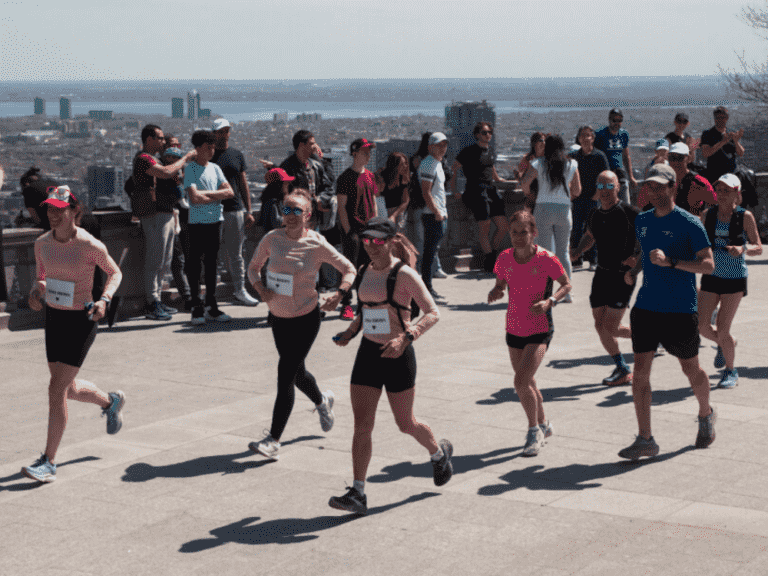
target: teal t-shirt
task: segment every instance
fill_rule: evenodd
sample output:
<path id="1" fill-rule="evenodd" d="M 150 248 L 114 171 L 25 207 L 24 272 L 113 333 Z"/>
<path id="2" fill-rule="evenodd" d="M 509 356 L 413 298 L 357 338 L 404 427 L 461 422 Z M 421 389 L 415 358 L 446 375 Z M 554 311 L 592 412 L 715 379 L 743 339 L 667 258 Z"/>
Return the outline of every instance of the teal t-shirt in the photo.
<path id="1" fill-rule="evenodd" d="M 677 313 L 693 313 L 697 311 L 696 274 L 668 267 L 662 267 L 651 263 L 650 252 L 655 249 L 661 249 L 666 256 L 678 260 L 695 260 L 697 252 L 711 246 L 703 225 L 699 219 L 686 211 L 676 206 L 671 213 L 663 217 L 656 217 L 654 209 L 640 213 L 635 220 L 636 234 L 642 249 L 643 281 L 636 300 L 635 307 L 649 311 Z"/>
<path id="2" fill-rule="evenodd" d="M 194 184 L 198 190 L 210 191 L 219 189 L 219 186 L 227 181 L 220 167 L 210 161 L 204 168 L 195 162 L 191 162 L 186 165 L 184 172 L 184 190 Z M 223 210 L 221 201 L 217 201 L 207 204 L 191 204 L 189 211 L 189 224 L 212 224 L 223 220 Z"/>

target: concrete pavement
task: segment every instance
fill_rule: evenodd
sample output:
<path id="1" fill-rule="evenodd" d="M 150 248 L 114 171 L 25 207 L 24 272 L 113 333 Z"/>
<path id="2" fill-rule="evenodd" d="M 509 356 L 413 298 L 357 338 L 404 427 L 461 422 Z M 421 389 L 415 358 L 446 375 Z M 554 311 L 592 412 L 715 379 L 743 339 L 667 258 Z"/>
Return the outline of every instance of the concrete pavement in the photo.
<path id="1" fill-rule="evenodd" d="M 616 452 L 632 442 L 637 429 L 630 387 L 606 388 L 599 383 L 613 368 L 595 333 L 587 300 L 592 274 L 584 269 L 573 273 L 575 303 L 555 308 L 555 338 L 536 377 L 555 433 L 537 458 L 521 458 L 527 424 L 512 384 L 512 372 L 504 340 L 505 304 L 483 305 L 493 280 L 473 272 L 434 282 L 447 299 L 440 321 L 416 346 L 418 362 L 416 414 L 455 446 L 454 477 L 445 487 L 434 487 L 427 454 L 414 440 L 398 432 L 385 399 L 379 405 L 367 491 L 370 514 L 359 519 L 328 508 L 327 500 L 351 485 L 352 416 L 347 388 L 357 343 L 340 350 L 330 338 L 346 325 L 335 314 L 326 319 L 307 363 L 322 387 L 336 391 L 335 429 L 324 435 L 309 401 L 300 393 L 284 436 L 280 462 L 270 463 L 248 451 L 247 445 L 270 426 L 277 358 L 264 307 L 221 306 L 235 318 L 232 323 L 193 328 L 184 314 L 165 324 L 136 319 L 101 330 L 80 374 L 107 390 L 121 389 L 127 394 L 124 429 L 108 437 L 97 407 L 70 402 L 68 427 L 58 457 L 58 481 L 41 487 L 18 474 L 44 449 L 47 420 L 47 371 L 42 330 L 0 333 L 0 509 L 0 574 L 255 574 L 264 575 L 487 574 L 588 575 L 693 574 L 749 576 L 768 573 L 768 364 L 765 311 L 768 300 L 768 258 L 750 260 L 750 286 L 734 322 L 740 385 L 732 390 L 712 390 L 711 399 L 719 411 L 716 442 L 706 450 L 694 450 L 697 404 L 675 358 L 665 354 L 654 361 L 652 426 L 662 454 L 653 461 L 627 463 Z M 714 350 L 705 339 L 699 358 L 715 385 Z"/>

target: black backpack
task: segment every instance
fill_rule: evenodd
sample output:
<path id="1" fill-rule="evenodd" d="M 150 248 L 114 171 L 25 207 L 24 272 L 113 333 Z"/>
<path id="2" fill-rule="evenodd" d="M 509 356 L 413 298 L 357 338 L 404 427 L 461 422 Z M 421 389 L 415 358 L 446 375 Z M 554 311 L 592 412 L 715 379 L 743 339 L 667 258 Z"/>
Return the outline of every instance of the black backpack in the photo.
<path id="1" fill-rule="evenodd" d="M 410 307 L 403 306 L 394 300 L 394 292 L 398 274 L 400 269 L 406 264 L 400 259 L 390 271 L 387 277 L 386 286 L 387 298 L 385 302 L 397 310 L 411 310 L 411 321 L 420 314 L 420 308 L 414 299 L 411 299 Z M 354 284 L 355 289 L 359 291 L 359 287 L 370 262 L 361 265 Z M 405 326 L 401 316 L 398 312 L 398 317 L 402 327 L 405 331 Z M 362 301 L 358 307 L 358 315 L 362 313 Z M 361 322 L 358 331 L 363 326 Z"/>
<path id="2" fill-rule="evenodd" d="M 742 199 L 741 207 L 748 208 L 753 208 L 758 205 L 758 199 L 756 187 L 756 177 L 754 171 L 749 168 L 740 162 L 739 162 L 734 172 L 741 182 L 742 190 L 741 189 Z"/>

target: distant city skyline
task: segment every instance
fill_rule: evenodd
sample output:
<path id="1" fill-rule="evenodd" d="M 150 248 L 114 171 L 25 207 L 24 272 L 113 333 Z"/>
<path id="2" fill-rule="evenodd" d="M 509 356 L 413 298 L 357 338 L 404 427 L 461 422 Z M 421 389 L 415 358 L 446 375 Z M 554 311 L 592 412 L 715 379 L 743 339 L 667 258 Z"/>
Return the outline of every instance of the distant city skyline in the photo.
<path id="1" fill-rule="evenodd" d="M 629 0 L 486 0 L 428 0 L 418 3 L 391 0 L 387 3 L 327 2 L 316 0 L 289 0 L 282 2 L 222 0 L 214 4 L 200 0 L 186 0 L 183 5 L 136 0 L 130 4 L 114 1 L 74 0 L 64 3 L 40 0 L 33 5 L 25 2 L 4 2 L 0 28 L 0 78 L 7 82 L 101 80 L 237 80 L 329 78 L 514 78 L 715 75 L 719 67 L 738 68 L 737 54 L 743 53 L 748 61 L 764 61 L 767 43 L 738 17 L 746 2 L 722 0 L 677 0 L 636 2 Z"/>

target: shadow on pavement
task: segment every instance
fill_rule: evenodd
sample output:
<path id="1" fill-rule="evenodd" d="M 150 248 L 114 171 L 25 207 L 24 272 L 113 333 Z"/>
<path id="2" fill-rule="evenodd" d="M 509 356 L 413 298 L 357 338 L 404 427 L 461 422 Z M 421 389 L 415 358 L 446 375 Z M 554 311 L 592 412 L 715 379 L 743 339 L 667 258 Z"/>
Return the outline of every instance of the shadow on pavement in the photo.
<path id="1" fill-rule="evenodd" d="M 247 330 L 258 328 L 267 328 L 269 325 L 266 317 L 261 317 L 257 318 L 234 318 L 227 322 L 222 322 L 208 321 L 204 324 L 196 326 L 191 325 L 189 321 L 183 322 L 175 332 L 185 334 L 191 334 L 203 332 L 229 332 Z"/>
<path id="2" fill-rule="evenodd" d="M 595 480 L 612 477 L 635 470 L 640 466 L 648 465 L 670 459 L 695 449 L 693 446 L 687 446 L 674 452 L 663 454 L 652 459 L 646 459 L 635 461 L 623 461 L 591 465 L 575 464 L 547 469 L 544 465 L 533 465 L 523 469 L 514 470 L 499 477 L 504 483 L 481 487 L 478 491 L 478 495 L 487 496 L 496 496 L 518 488 L 524 487 L 530 490 L 548 490 L 552 491 L 563 490 L 581 490 L 603 486 Z"/>
<path id="3" fill-rule="evenodd" d="M 19 472 L 6 477 L 0 478 L 0 491 L 20 491 L 32 489 L 44 484 L 29 479 Z M 68 465 L 73 464 L 96 461 L 101 459 L 99 457 L 91 456 L 87 456 L 56 464 L 57 471 L 61 468 Z M 8 486 L 1 485 L 6 482 L 16 481 L 14 480 L 23 480 L 26 482 L 19 484 L 15 484 Z"/>
<path id="4" fill-rule="evenodd" d="M 753 368 L 743 367 L 737 367 L 739 378 L 758 379 L 768 379 L 768 367 L 757 367 Z"/>
<path id="5" fill-rule="evenodd" d="M 494 450 L 483 454 L 454 456 L 451 461 L 453 466 L 454 475 L 476 470 L 512 460 L 519 456 L 518 450 L 522 450 L 522 446 Z M 418 463 L 402 462 L 382 468 L 381 473 L 368 477 L 366 481 L 374 483 L 385 483 L 400 480 L 408 477 L 429 478 L 433 477 L 433 469 L 429 462 Z"/>
<path id="6" fill-rule="evenodd" d="M 263 458 L 250 450 L 237 453 L 207 456 L 197 458 L 183 462 L 162 466 L 155 466 L 142 462 L 133 464 L 128 467 L 121 479 L 125 482 L 144 482 L 158 478 L 190 478 L 212 474 L 220 474 L 224 475 L 241 473 L 248 470 L 261 467 L 275 461 Z M 303 436 L 281 443 L 281 447 L 298 442 L 324 438 L 320 436 Z M 247 457 L 258 457 L 258 460 L 237 461 Z"/>
<path id="7" fill-rule="evenodd" d="M 576 367 L 588 365 L 601 366 L 615 366 L 614 362 L 610 356 L 606 355 L 599 356 L 583 358 L 566 359 L 552 360 L 545 365 L 555 369 L 568 369 Z M 634 364 L 634 353 L 626 353 L 622 355 L 628 364 Z"/>
<path id="8" fill-rule="evenodd" d="M 210 531 L 213 537 L 195 540 L 183 544 L 179 550 L 184 553 L 199 552 L 230 543 L 254 545 L 299 543 L 319 538 L 317 532 L 333 528 L 364 517 L 356 514 L 348 514 L 343 516 L 320 516 L 313 518 L 289 518 L 265 521 L 257 524 L 252 523 L 259 521 L 261 517 L 248 517 L 236 522 Z M 385 512 L 404 505 L 421 501 L 440 494 L 433 492 L 426 492 L 408 497 L 401 501 L 387 505 L 369 508 L 368 516 Z"/>
<path id="9" fill-rule="evenodd" d="M 507 303 L 505 302 L 490 304 L 486 302 L 478 302 L 471 304 L 446 304 L 441 306 L 453 311 L 466 311 L 471 312 L 478 311 L 483 312 L 481 311 L 507 310 Z"/>
<path id="10" fill-rule="evenodd" d="M 568 401 L 577 400 L 579 396 L 586 394 L 591 394 L 605 390 L 607 387 L 601 384 L 575 384 L 571 386 L 558 387 L 540 388 L 541 393 L 545 402 L 558 401 Z M 495 405 L 507 402 L 520 402 L 514 387 L 504 388 L 491 394 L 491 398 L 476 401 L 476 404 L 483 405 Z"/>

